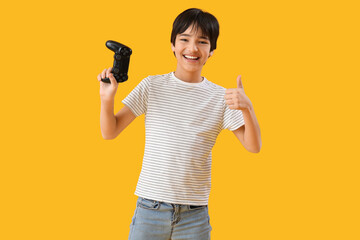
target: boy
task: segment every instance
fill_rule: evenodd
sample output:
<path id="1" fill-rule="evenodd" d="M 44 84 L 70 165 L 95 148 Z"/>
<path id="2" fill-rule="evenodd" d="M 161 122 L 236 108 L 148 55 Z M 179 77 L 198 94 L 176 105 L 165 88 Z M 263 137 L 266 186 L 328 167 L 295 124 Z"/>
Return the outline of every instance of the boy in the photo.
<path id="1" fill-rule="evenodd" d="M 216 47 L 216 43 L 219 33 L 219 25 L 217 20 L 214 16 L 199 9 L 192 8 L 183 12 L 175 19 L 171 36 L 171 47 L 177 60 L 176 71 L 166 74 L 149 76 L 141 81 L 133 91 L 122 101 L 125 105 L 114 117 L 114 98 L 118 85 L 111 72 L 111 68 L 105 70 L 97 76 L 100 83 L 101 108 L 100 121 L 102 136 L 106 139 L 113 139 L 138 116 L 145 114 L 146 141 L 142 167 L 135 193 L 138 197 L 137 204 L 130 228 L 129 240 L 158 240 L 181 239 L 204 240 L 210 239 L 210 233 L 211 229 L 207 207 L 211 184 L 211 150 L 221 129 L 230 129 L 249 152 L 259 152 L 261 147 L 260 129 L 251 102 L 244 92 L 240 76 L 237 78 L 238 88 L 234 89 L 225 89 L 209 81 L 201 75 L 202 67 L 213 54 Z M 110 77 L 111 84 L 107 84 L 100 81 L 104 77 Z"/>

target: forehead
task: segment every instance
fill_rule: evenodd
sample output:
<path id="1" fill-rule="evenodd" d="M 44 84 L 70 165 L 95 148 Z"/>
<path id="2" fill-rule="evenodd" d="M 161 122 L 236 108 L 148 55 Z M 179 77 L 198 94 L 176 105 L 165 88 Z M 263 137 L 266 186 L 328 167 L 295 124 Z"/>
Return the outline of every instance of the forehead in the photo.
<path id="1" fill-rule="evenodd" d="M 195 26 L 194 24 L 190 25 L 184 32 L 178 34 L 181 36 L 183 35 L 184 36 L 189 36 L 198 38 L 202 38 L 209 39 L 207 35 L 206 37 L 205 33 L 204 35 L 200 27 L 199 26 Z"/>

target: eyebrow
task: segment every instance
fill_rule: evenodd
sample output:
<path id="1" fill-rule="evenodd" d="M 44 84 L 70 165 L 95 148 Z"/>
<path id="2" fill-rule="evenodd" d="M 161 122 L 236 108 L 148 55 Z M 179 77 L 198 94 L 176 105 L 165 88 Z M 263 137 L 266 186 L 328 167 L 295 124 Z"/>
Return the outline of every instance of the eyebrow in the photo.
<path id="1" fill-rule="evenodd" d="M 192 37 L 190 36 L 192 35 L 186 34 L 180 34 L 180 36 Z M 204 39 L 209 40 L 209 38 L 205 36 L 202 36 L 198 37 Z"/>

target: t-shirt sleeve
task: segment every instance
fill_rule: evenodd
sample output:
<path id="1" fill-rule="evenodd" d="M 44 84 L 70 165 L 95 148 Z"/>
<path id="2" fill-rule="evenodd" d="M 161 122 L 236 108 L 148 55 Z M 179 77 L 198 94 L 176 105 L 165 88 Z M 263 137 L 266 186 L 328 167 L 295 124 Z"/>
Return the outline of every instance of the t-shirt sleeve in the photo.
<path id="1" fill-rule="evenodd" d="M 223 104 L 225 104 L 224 108 L 225 108 L 223 116 L 222 129 L 227 129 L 231 131 L 233 131 L 239 128 L 245 124 L 243 117 L 242 111 L 240 110 L 236 110 L 230 109 L 226 103 Z"/>
<path id="2" fill-rule="evenodd" d="M 146 78 L 145 78 L 129 93 L 127 97 L 122 100 L 122 103 L 129 107 L 130 109 L 135 115 L 137 117 L 141 115 L 146 113 L 147 109 L 149 92 L 150 90 L 150 78 L 148 77 Z"/>

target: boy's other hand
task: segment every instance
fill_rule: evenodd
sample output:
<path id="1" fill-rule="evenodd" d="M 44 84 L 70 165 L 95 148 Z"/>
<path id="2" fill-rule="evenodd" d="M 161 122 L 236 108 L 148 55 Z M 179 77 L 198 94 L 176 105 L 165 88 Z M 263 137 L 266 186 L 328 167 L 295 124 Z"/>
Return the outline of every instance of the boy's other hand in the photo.
<path id="1" fill-rule="evenodd" d="M 241 80 L 241 76 L 240 74 L 237 78 L 237 88 L 227 89 L 226 89 L 224 97 L 226 101 L 226 103 L 229 107 L 230 109 L 239 110 L 249 110 L 252 108 L 252 104 L 250 100 L 246 95 L 244 91 L 243 85 Z"/>
<path id="2" fill-rule="evenodd" d="M 102 70 L 104 71 L 98 75 L 97 78 L 100 84 L 100 96 L 101 100 L 107 101 L 115 99 L 114 98 L 118 87 L 118 83 L 111 72 L 112 68 L 111 66 L 110 68 Z M 107 78 L 106 77 L 110 79 L 111 84 L 102 82 L 101 79 Z"/>

